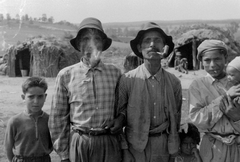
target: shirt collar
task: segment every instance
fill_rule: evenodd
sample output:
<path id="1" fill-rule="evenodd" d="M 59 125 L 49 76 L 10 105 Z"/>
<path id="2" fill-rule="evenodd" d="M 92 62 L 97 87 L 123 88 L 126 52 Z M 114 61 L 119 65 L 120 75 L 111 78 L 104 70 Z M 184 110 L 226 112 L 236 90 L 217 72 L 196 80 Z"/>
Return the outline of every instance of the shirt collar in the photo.
<path id="1" fill-rule="evenodd" d="M 154 75 L 152 76 L 145 66 L 144 64 L 140 65 L 142 66 L 142 70 L 145 77 L 145 78 L 149 79 L 149 78 L 153 77 L 158 81 L 160 82 L 161 76 L 161 75 L 163 72 L 163 68 L 160 68 L 158 72 Z"/>
<path id="2" fill-rule="evenodd" d="M 92 71 L 97 70 L 102 71 L 104 67 L 104 65 L 101 60 L 99 61 L 98 65 L 92 68 L 90 68 L 84 63 L 82 59 L 81 58 L 80 64 L 80 68 L 84 70 L 86 75 L 89 71 Z"/>
<path id="3" fill-rule="evenodd" d="M 211 84 L 214 84 L 215 82 L 219 82 L 223 83 L 227 82 L 227 76 L 226 76 L 221 79 L 216 79 L 212 77 L 208 72 L 206 76 L 208 78 Z"/>

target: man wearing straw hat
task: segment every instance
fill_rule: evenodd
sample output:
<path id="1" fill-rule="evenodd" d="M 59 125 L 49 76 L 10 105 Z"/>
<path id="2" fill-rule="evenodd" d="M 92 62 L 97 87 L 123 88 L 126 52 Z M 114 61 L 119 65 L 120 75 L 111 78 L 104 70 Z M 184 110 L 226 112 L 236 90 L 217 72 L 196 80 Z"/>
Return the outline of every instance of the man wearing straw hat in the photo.
<path id="1" fill-rule="evenodd" d="M 204 133 L 200 146 L 200 152 L 203 162 L 240 162 L 240 146 L 239 148 L 240 140 L 240 104 L 233 104 L 231 99 L 240 93 L 240 87 L 232 87 L 232 83 L 228 81 L 225 69 L 228 53 L 227 47 L 225 43 L 219 40 L 206 40 L 199 44 L 197 57 L 199 61 L 202 61 L 202 64 L 207 74 L 206 76 L 196 79 L 192 82 L 189 88 L 189 117 L 193 124 L 197 126 L 200 131 Z"/>
<path id="2" fill-rule="evenodd" d="M 164 70 L 161 66 L 161 59 L 169 55 L 172 51 L 174 47 L 171 36 L 167 36 L 163 30 L 154 22 L 145 23 L 144 29 L 140 30 L 135 38 L 130 43 L 133 52 L 140 58 L 144 59 L 144 63 L 136 68 L 122 75 L 119 85 L 119 100 L 118 105 L 120 113 L 126 114 L 126 126 L 124 130 L 128 144 L 128 146 L 123 150 L 124 154 L 123 161 L 150 162 L 156 162 L 154 161 L 165 162 L 174 161 L 174 157 L 177 155 L 179 148 L 179 142 L 178 131 L 180 124 L 182 97 L 182 90 L 180 80 L 172 74 Z"/>
<path id="3" fill-rule="evenodd" d="M 115 119 L 116 113 L 114 105 L 115 103 L 115 90 L 121 74 L 120 70 L 112 65 L 104 64 L 101 60 L 102 51 L 104 51 L 110 47 L 112 40 L 104 33 L 101 22 L 95 18 L 86 18 L 81 22 L 79 31 L 76 37 L 70 41 L 71 45 L 77 50 L 84 54 L 79 63 L 65 68 L 60 71 L 56 79 L 55 90 L 53 97 L 49 122 L 49 126 L 55 151 L 57 152 L 63 162 L 90 162 L 113 162 L 117 162 L 121 161 L 121 155 L 120 146 L 116 134 L 119 130 L 121 124 L 121 120 L 125 117 L 122 115 L 118 116 L 118 120 Z"/>

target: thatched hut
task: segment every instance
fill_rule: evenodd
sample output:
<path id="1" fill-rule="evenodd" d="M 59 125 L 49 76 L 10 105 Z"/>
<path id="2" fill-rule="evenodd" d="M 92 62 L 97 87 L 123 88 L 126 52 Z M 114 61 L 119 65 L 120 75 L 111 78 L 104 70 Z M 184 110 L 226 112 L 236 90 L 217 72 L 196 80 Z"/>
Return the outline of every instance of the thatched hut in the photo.
<path id="1" fill-rule="evenodd" d="M 179 52 L 181 53 L 182 57 L 187 58 L 188 62 L 188 69 L 191 70 L 197 70 L 201 68 L 201 64 L 197 59 L 196 57 L 197 53 L 197 48 L 201 43 L 202 42 L 207 39 L 216 39 L 221 40 L 226 43 L 227 47 L 228 45 L 228 50 L 229 54 L 228 61 L 232 60 L 235 57 L 240 54 L 240 45 L 232 38 L 228 32 L 215 27 L 209 27 L 208 25 L 208 28 L 203 28 L 193 29 L 186 32 L 181 35 L 175 42 L 175 48 L 171 58 L 169 61 L 169 66 L 172 67 L 174 66 L 174 61 L 176 53 Z"/>
<path id="2" fill-rule="evenodd" d="M 36 76 L 51 77 L 55 77 L 61 69 L 65 67 L 73 64 L 79 62 L 80 56 L 79 52 L 75 50 L 67 43 L 65 43 L 69 41 L 62 41 L 51 38 L 43 38 L 34 38 L 17 46 L 13 46 L 9 48 L 8 74 L 10 77 L 21 76 Z"/>

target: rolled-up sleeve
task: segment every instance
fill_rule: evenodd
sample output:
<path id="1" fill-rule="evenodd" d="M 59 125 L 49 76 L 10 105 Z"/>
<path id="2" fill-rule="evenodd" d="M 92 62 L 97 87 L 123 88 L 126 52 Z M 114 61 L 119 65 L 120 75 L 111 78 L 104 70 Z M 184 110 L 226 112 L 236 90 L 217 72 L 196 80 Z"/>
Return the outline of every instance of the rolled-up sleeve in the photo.
<path id="1" fill-rule="evenodd" d="M 219 106 L 220 102 L 223 97 L 223 95 L 218 97 L 211 101 L 211 103 L 208 103 L 207 98 L 208 98 L 210 94 L 209 94 L 202 89 L 201 90 L 201 86 L 198 85 L 196 81 L 193 81 L 189 88 L 188 92 L 189 112 L 189 117 L 192 123 L 196 125 L 199 128 L 203 130 L 206 130 L 212 128 L 216 123 L 221 118 L 223 114 L 219 108 Z"/>
<path id="2" fill-rule="evenodd" d="M 54 148 L 58 155 L 60 156 L 61 160 L 68 159 L 69 157 L 69 145 L 70 125 L 70 107 L 68 101 L 68 95 L 67 97 L 68 92 L 65 84 L 64 83 L 64 79 L 62 73 L 60 72 L 56 78 L 55 89 L 53 95 L 49 120 L 49 128 Z"/>

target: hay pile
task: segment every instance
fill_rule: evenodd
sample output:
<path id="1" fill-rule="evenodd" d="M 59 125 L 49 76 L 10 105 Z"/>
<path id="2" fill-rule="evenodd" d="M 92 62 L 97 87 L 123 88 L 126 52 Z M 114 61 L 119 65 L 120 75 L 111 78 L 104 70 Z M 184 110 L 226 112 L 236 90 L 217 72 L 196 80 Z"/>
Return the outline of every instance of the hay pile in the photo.
<path id="1" fill-rule="evenodd" d="M 63 57 L 63 53 L 60 47 L 51 45 L 52 44 L 48 41 L 39 39 L 38 40 L 34 40 L 32 44 L 30 49 L 31 53 L 31 70 L 30 75 L 35 76 L 54 77 L 56 76 L 59 71 L 59 60 L 60 62 L 62 55 Z"/>

